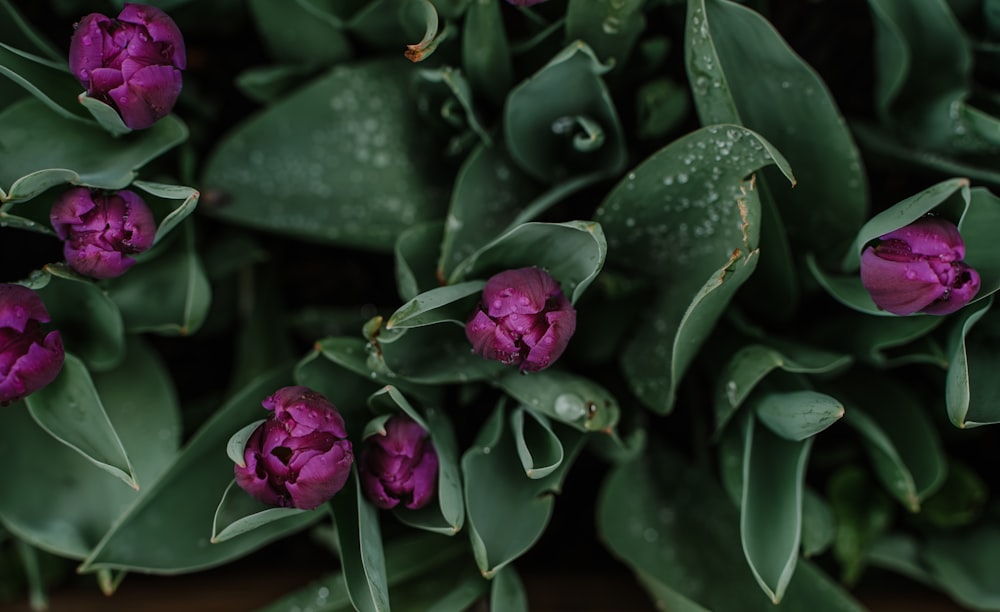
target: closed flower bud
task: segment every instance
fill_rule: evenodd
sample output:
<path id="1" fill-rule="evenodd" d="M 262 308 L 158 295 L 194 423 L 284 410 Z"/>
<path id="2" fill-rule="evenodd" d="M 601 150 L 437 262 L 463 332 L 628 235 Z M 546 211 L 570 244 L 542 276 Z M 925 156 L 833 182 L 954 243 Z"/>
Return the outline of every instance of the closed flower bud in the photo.
<path id="1" fill-rule="evenodd" d="M 86 89 L 88 95 L 116 108 L 126 126 L 133 129 L 143 129 L 149 127 L 172 110 L 182 88 L 181 70 L 186 68 L 185 45 L 180 31 L 173 20 L 159 8 L 138 4 L 126 4 L 116 20 L 93 12 L 77 23 L 70 45 L 69 62 L 71 71 Z"/>
<path id="2" fill-rule="evenodd" d="M 508 3 L 516 6 L 520 6 L 525 7 L 530 6 L 541 3 L 547 0 L 507 0 Z"/>
<path id="3" fill-rule="evenodd" d="M 56 201 L 51 210 L 50 219 L 58 237 L 64 241 L 64 255 L 69 266 L 78 273 L 95 278 L 111 278 L 120 276 L 136 262 L 130 256 L 146 251 L 154 241 L 156 228 L 152 213 L 144 201 L 136 194 L 130 191 L 120 191 L 107 194 L 78 186 L 66 192 Z"/>
<path id="4" fill-rule="evenodd" d="M 862 283 L 878 307 L 896 315 L 906 315 L 918 312 L 941 315 L 953 312 L 968 303 L 980 289 L 980 278 L 977 272 L 962 261 L 965 255 L 965 246 L 957 227 L 947 220 L 935 217 L 924 217 L 904 227 L 884 235 L 874 244 L 865 248 L 861 258 L 861 277 Z"/>
<path id="5" fill-rule="evenodd" d="M 238 485 L 258 500 L 273 506 L 313 509 L 326 502 L 342 489 L 349 476 L 353 455 L 343 419 L 332 403 L 322 395 L 304 386 L 291 386 L 280 389 L 263 401 L 263 407 L 273 412 L 250 436 L 244 450 L 244 466 L 235 465 L 235 477 Z"/>
<path id="6" fill-rule="evenodd" d="M 64 360 L 64 351 L 60 334 L 56 331 L 44 332 L 41 327 L 41 323 L 48 323 L 51 319 L 40 297 L 30 289 L 16 284 L 0 284 L 0 405 L 5 405 L 18 400 L 44 387 L 53 381 L 61 370 Z"/>
<path id="7" fill-rule="evenodd" d="M 563 352 L 576 328 L 576 312 L 555 279 L 541 269 L 530 267 L 502 272 L 489 279 L 483 291 L 480 306 L 466 324 L 466 334 L 476 353 L 488 359 L 497 360 L 508 365 L 518 365 L 522 371 L 538 371 L 550 366 Z"/>
<path id="8" fill-rule="evenodd" d="M 359 458 L 359 472 L 361 484 L 366 497 L 379 508 L 390 509 L 401 503 L 408 509 L 417 509 L 427 505 L 434 497 L 437 489 L 438 459 L 436 451 L 428 434 L 418 423 L 403 415 L 395 415 L 384 424 L 384 434 L 372 435 L 366 439 Z"/>

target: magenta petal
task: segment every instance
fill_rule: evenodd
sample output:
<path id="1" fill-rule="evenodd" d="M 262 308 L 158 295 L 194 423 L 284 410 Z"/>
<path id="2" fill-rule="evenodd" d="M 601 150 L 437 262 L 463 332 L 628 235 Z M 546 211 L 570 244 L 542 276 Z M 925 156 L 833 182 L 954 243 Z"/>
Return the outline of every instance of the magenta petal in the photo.
<path id="1" fill-rule="evenodd" d="M 937 276 L 926 261 L 900 262 L 885 260 L 876 255 L 873 247 L 868 247 L 862 255 L 861 281 L 877 306 L 893 314 L 904 315 L 915 313 L 930 305 L 946 291 L 940 283 Z"/>
<path id="2" fill-rule="evenodd" d="M 101 25 L 110 22 L 109 18 L 100 14 L 94 13 L 83 17 L 77 25 L 70 42 L 69 56 L 68 60 L 70 69 L 74 76 L 89 90 L 91 75 L 94 70 L 103 67 L 104 49 L 104 34 L 101 29 Z"/>
<path id="3" fill-rule="evenodd" d="M 419 509 L 429 504 L 435 496 L 437 492 L 438 468 L 438 457 L 432 447 L 423 457 L 414 469 L 411 476 L 412 490 L 412 498 L 405 506 L 411 509 Z"/>
<path id="4" fill-rule="evenodd" d="M 345 439 L 335 444 L 328 452 L 314 458 L 305 465 L 299 472 L 295 482 L 290 482 L 285 486 L 293 502 L 294 507 L 302 509 L 313 509 L 326 502 L 342 489 L 348 478 L 353 460 L 350 443 Z"/>
<path id="5" fill-rule="evenodd" d="M 58 375 L 64 363 L 64 351 L 60 334 L 56 331 L 51 331 L 41 343 L 32 343 L 28 348 L 11 366 L 8 372 L 0 373 L 0 404 L 5 404 L 19 399 L 50 384 Z"/>
<path id="6" fill-rule="evenodd" d="M 43 323 L 50 322 L 50 316 L 41 299 L 34 291 L 24 286 L 13 284 L 0 284 L 0 328 L 9 328 L 17 332 L 24 332 L 27 327 L 28 321 L 34 320 Z"/>
<path id="7" fill-rule="evenodd" d="M 965 252 L 964 243 L 956 226 L 951 222 L 939 217 L 923 217 L 908 225 L 882 236 L 881 240 L 900 240 L 908 245 L 911 252 L 917 255 L 941 257 L 944 261 L 958 261 L 964 258 Z"/>
<path id="8" fill-rule="evenodd" d="M 123 9 L 118 16 L 118 20 L 128 23 L 143 26 L 153 41 L 166 45 L 170 51 L 167 57 L 173 65 L 182 70 L 186 68 L 186 60 L 185 45 L 182 34 L 173 19 L 160 9 L 156 7 L 148 5 L 126 3 Z"/>

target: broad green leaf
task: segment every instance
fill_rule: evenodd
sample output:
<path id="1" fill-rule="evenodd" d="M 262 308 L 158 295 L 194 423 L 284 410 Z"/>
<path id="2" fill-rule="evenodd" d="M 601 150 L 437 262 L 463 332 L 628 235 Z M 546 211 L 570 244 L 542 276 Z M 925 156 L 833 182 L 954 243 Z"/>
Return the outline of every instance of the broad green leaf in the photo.
<path id="1" fill-rule="evenodd" d="M 827 485 L 827 496 L 835 517 L 837 531 L 833 546 L 833 553 L 841 567 L 841 580 L 850 586 L 860 577 L 867 559 L 868 551 L 891 524 L 894 507 L 891 500 L 875 487 L 866 473 L 856 465 L 841 466 L 830 478 Z"/>
<path id="2" fill-rule="evenodd" d="M 591 175 L 598 177 L 616 176 L 624 167 L 626 159 L 624 138 L 614 105 L 600 75 L 607 70 L 585 43 L 577 41 L 572 43 L 534 75 L 517 86 L 508 94 L 504 110 L 504 139 L 512 157 L 522 170 L 543 183 L 557 183 L 574 176 Z M 573 96 L 564 95 L 572 90 Z"/>
<path id="3" fill-rule="evenodd" d="M 7 202 L 27 200 L 56 185 L 66 183 L 109 189 L 124 189 L 136 176 L 139 168 L 185 140 L 188 134 L 187 127 L 171 114 L 147 129 L 116 139 L 99 127 L 54 115 L 39 101 L 26 98 L 0 112 L 0 201 Z"/>
<path id="4" fill-rule="evenodd" d="M 411 300 L 421 293 L 438 286 L 436 272 L 437 259 L 443 228 L 441 222 L 429 222 L 424 224 L 416 225 L 400 234 L 394 249 L 397 291 L 403 300 Z"/>
<path id="5" fill-rule="evenodd" d="M 111 298 L 121 311 L 126 328 L 130 332 L 148 331 L 168 335 L 189 335 L 199 330 L 207 315 L 211 300 L 211 289 L 202 263 L 194 244 L 194 228 L 190 223 L 180 237 L 159 250 L 158 255 L 141 263 L 122 276 L 109 282 L 106 287 Z"/>
<path id="6" fill-rule="evenodd" d="M 155 243 L 158 243 L 195 210 L 201 194 L 196 190 L 185 186 L 173 185 L 144 181 L 135 181 L 132 185 L 142 191 L 157 198 L 157 199 L 146 198 L 157 220 L 157 227 Z M 160 204 L 159 199 L 167 200 L 174 202 L 166 206 Z"/>
<path id="7" fill-rule="evenodd" d="M 517 452 L 526 476 L 533 479 L 543 478 L 559 468 L 564 458 L 564 452 L 561 442 L 544 416 L 535 413 L 522 407 L 518 407 L 511 414 L 511 428 Z"/>
<path id="8" fill-rule="evenodd" d="M 753 403 L 757 418 L 774 433 L 788 441 L 803 441 L 822 431 L 844 416 L 845 410 L 843 404 L 837 399 L 825 394 L 809 390 L 765 393 Z"/>
<path id="9" fill-rule="evenodd" d="M 138 495 L 134 489 L 124 486 L 120 480 L 80 457 L 77 452 L 49 435 L 34 422 L 22 402 L 5 410 L 0 429 L 0 455 L 8 469 L 0 478 L 0 519 L 23 539 L 62 556 L 81 560 Z M 180 442 L 181 428 L 178 401 L 169 374 L 154 352 L 134 338 L 128 345 L 127 357 L 116 369 L 94 375 L 93 381 L 110 420 L 127 452 L 138 482 L 146 488 L 157 480 L 175 456 Z M 40 481 L 62 483 L 58 486 L 38 487 Z"/>
<path id="10" fill-rule="evenodd" d="M 988 523 L 969 530 L 947 533 L 928 538 L 921 557 L 939 586 L 960 603 L 972 609 L 988 610 L 1000 608 L 1000 585 L 995 578 L 994 570 L 1000 562 L 1000 527 L 995 523 Z"/>
<path id="11" fill-rule="evenodd" d="M 761 593 L 740 549 L 737 511 L 715 484 L 715 478 L 703 471 L 689 466 L 677 455 L 652 445 L 638 460 L 615 467 L 603 483 L 598 499 L 597 518 L 599 534 L 613 554 L 639 575 L 645 587 L 657 596 L 670 595 L 664 602 L 673 610 L 739 610 L 749 612 L 784 610 L 803 612 L 859 611 L 864 609 L 825 574 L 804 560 L 799 562 L 781 604 L 777 607 Z"/>
<path id="12" fill-rule="evenodd" d="M 993 301 L 991 297 L 980 306 L 963 310 L 951 330 L 948 351 L 950 358 L 947 368 L 945 394 L 948 416 L 954 426 L 961 428 L 1000 423 L 1000 407 L 995 400 L 999 392 L 994 374 L 996 349 L 989 343 L 980 343 L 970 331 L 989 311 Z"/>
<path id="13" fill-rule="evenodd" d="M 553 510 L 555 493 L 559 491 L 564 477 L 582 445 L 583 436 L 563 438 L 565 457 L 559 468 L 544 478 L 532 480 L 527 477 L 521 464 L 503 407 L 498 406 L 483 426 L 474 444 L 465 452 L 462 459 L 468 527 L 476 562 L 483 576 L 489 578 L 531 548 L 545 530 Z"/>
<path id="14" fill-rule="evenodd" d="M 308 79 L 317 70 L 313 65 L 293 64 L 281 64 L 248 68 L 235 77 L 235 84 L 242 94 L 256 102 L 267 105 L 277 102 L 287 93 L 299 86 L 303 81 Z"/>
<path id="15" fill-rule="evenodd" d="M 969 203 L 958 226 L 966 248 L 965 262 L 971 266 L 981 275 L 981 289 L 974 300 L 981 300 L 1000 290 L 1000 246 L 989 228 L 996 227 L 1000 220 L 1000 199 L 985 188 L 978 187 L 972 189 Z"/>
<path id="16" fill-rule="evenodd" d="M 595 56 L 614 69 L 620 69 L 625 66 L 633 47 L 645 28 L 646 23 L 641 0 L 628 0 L 624 2 L 617 2 L 610 0 L 570 0 L 566 13 L 566 40 L 582 40 L 592 48 Z"/>
<path id="17" fill-rule="evenodd" d="M 530 409 L 582 431 L 613 433 L 618 422 L 620 409 L 617 399 L 601 386 L 589 379 L 561 370 L 548 369 L 525 375 L 513 370 L 498 377 L 495 384 L 516 400 Z"/>
<path id="18" fill-rule="evenodd" d="M 352 467 L 352 474 L 345 487 L 331 502 L 340 548 L 341 562 L 351 601 L 358 612 L 389 611 L 389 598 L 386 569 L 378 511 L 363 496 L 356 469 Z"/>
<path id="19" fill-rule="evenodd" d="M 279 508 L 269 506 L 258 501 L 236 485 L 237 481 L 233 480 L 223 494 L 214 516 L 210 540 L 212 544 L 220 543 L 272 522 L 307 512 L 311 512 L 318 515 L 322 514 L 323 510 L 306 511 L 294 508 Z"/>
<path id="20" fill-rule="evenodd" d="M 892 441 L 878 423 L 862 411 L 852 408 L 850 415 L 846 422 L 857 430 L 864 440 L 876 470 L 884 486 L 912 513 L 920 510 L 920 497 L 912 474 L 900 456 Z"/>
<path id="21" fill-rule="evenodd" d="M 384 324 L 386 329 L 404 329 L 446 322 L 458 323 L 464 325 L 476 308 L 481 296 L 485 281 L 475 280 L 434 288 L 415 296 L 393 313 Z"/>
<path id="22" fill-rule="evenodd" d="M 37 280 L 46 284 L 38 288 L 39 294 L 45 302 L 52 319 L 52 327 L 59 330 L 67 349 L 82 359 L 89 369 L 96 371 L 108 370 L 118 364 L 124 355 L 125 337 L 122 316 L 117 307 L 103 290 L 91 280 L 77 275 L 61 264 L 48 265 Z"/>
<path id="23" fill-rule="evenodd" d="M 250 0 L 248 6 L 271 57 L 278 62 L 313 65 L 318 64 L 333 64 L 350 57 L 352 50 L 351 45 L 335 15 L 325 11 L 309 0 Z"/>
<path id="24" fill-rule="evenodd" d="M 489 0 L 472 0 L 464 18 L 462 37 L 462 66 L 474 90 L 480 92 L 499 107 L 514 81 L 513 70 L 509 47 L 502 17 L 500 3 Z"/>
<path id="25" fill-rule="evenodd" d="M 789 159 L 795 160 L 796 189 L 779 191 L 773 184 L 771 191 L 788 234 L 793 237 L 803 236 L 810 247 L 822 249 L 837 246 L 849 239 L 866 214 L 868 196 L 859 153 L 832 96 L 821 78 L 797 55 L 768 21 L 750 9 L 726 0 L 694 0 L 688 3 L 685 61 L 696 107 L 704 124 L 738 123 L 762 135 Z M 767 69 L 749 70 L 746 66 L 759 66 Z"/>
<path id="26" fill-rule="evenodd" d="M 34 420 L 53 437 L 75 450 L 97 466 L 120 479 L 137 490 L 139 485 L 124 447 L 103 405 L 87 369 L 81 360 L 67 352 L 62 370 L 54 381 L 42 389 L 28 396 L 25 400 L 28 410 Z"/>
<path id="27" fill-rule="evenodd" d="M 465 518 L 457 443 L 451 422 L 444 411 L 428 407 L 423 414 L 417 411 L 396 387 L 387 384 L 369 398 L 369 405 L 380 412 L 383 405 L 390 413 L 401 411 L 419 424 L 429 433 L 438 458 L 438 484 L 436 504 L 415 510 L 398 507 L 392 511 L 400 521 L 411 526 L 447 535 L 453 535 L 462 529 Z"/>
<path id="28" fill-rule="evenodd" d="M 779 369 L 787 372 L 808 373 L 827 373 L 844 368 L 851 362 L 848 356 L 806 346 L 786 346 L 779 350 L 768 346 L 752 344 L 742 348 L 731 357 L 717 379 L 714 404 L 716 423 L 716 435 L 719 434 L 758 383 L 774 370 Z"/>
<path id="29" fill-rule="evenodd" d="M 818 494 L 809 488 L 804 488 L 802 511 L 802 555 L 807 558 L 823 553 L 831 544 L 835 538 L 836 527 L 831 509 L 824 499 Z"/>
<path id="30" fill-rule="evenodd" d="M 260 419 L 249 424 L 239 430 L 231 436 L 226 446 L 227 455 L 239 467 L 246 467 L 245 462 L 245 449 L 248 440 L 260 425 L 264 423 L 267 419 Z"/>
<path id="31" fill-rule="evenodd" d="M 470 152 L 459 170 L 451 196 L 438 265 L 438 275 L 442 278 L 453 278 L 455 270 L 463 261 L 495 238 L 511 224 L 517 215 L 540 190 L 538 183 L 518 168 L 509 157 L 502 143 L 496 143 L 491 147 L 480 144 Z"/>
<path id="32" fill-rule="evenodd" d="M 805 469 L 813 439 L 790 440 L 776 436 L 768 428 L 758 426 L 755 419 L 749 418 L 746 423 L 744 445 L 743 486 L 740 521 L 741 540 L 745 556 L 760 587 L 776 605 L 782 600 L 794 572 L 800 551 L 802 523 L 802 510 Z"/>
<path id="33" fill-rule="evenodd" d="M 86 115 L 77 102 L 77 97 L 82 87 L 69 72 L 64 63 L 44 58 L 0 42 L 0 74 L 24 89 L 53 112 L 70 121 L 86 123 Z M 11 86 L 5 81 L 5 87 Z"/>
<path id="34" fill-rule="evenodd" d="M 452 274 L 451 282 L 472 278 L 485 278 L 501 271 L 523 267 L 535 266 L 544 269 L 559 282 L 563 291 L 574 304 L 602 270 L 607 252 L 607 244 L 601 225 L 586 221 L 572 221 L 563 223 L 526 223 L 513 228 L 486 245 L 465 260 Z"/>
<path id="35" fill-rule="evenodd" d="M 931 363 L 945 368 L 947 361 L 940 349 L 922 350 L 921 342 L 927 339 L 928 335 L 946 320 L 941 317 L 874 317 L 851 310 L 830 317 L 828 325 L 818 333 L 816 338 L 826 346 L 833 347 L 856 356 L 858 361 L 881 368 L 893 367 L 911 363 Z"/>
<path id="36" fill-rule="evenodd" d="M 316 516 L 311 513 L 300 514 L 262 526 L 239 537 L 215 544 L 210 543 L 211 527 L 220 497 L 233 478 L 233 465 L 224 451 L 228 439 L 234 431 L 263 415 L 262 400 L 276 389 L 290 383 L 290 371 L 281 369 L 254 380 L 217 410 L 208 422 L 201 427 L 156 482 L 140 491 L 138 498 L 118 519 L 84 561 L 79 571 L 86 572 L 117 568 L 164 574 L 172 574 L 215 566 L 243 556 L 274 540 L 306 527 Z"/>
<path id="37" fill-rule="evenodd" d="M 491 582 L 489 605 L 490 610 L 500 610 L 512 612 L 525 612 L 529 611 L 527 596 L 522 582 L 513 566 L 507 566 L 495 575 Z"/>
<path id="38" fill-rule="evenodd" d="M 438 179 L 442 175 L 427 148 L 432 146 L 407 95 L 409 68 L 397 59 L 385 59 L 340 66 L 235 128 L 220 144 L 208 160 L 202 184 L 226 195 L 227 203 L 211 213 L 224 220 L 272 232 L 341 245 L 390 252 L 399 234 L 414 224 L 442 217 L 447 195 Z"/>
<path id="39" fill-rule="evenodd" d="M 490 378 L 509 368 L 498 361 L 486 359 L 473 353 L 463 325 L 446 322 L 441 324 L 395 330 L 377 326 L 375 333 L 369 336 L 368 367 L 379 375 L 399 381 L 429 385 L 466 382 Z"/>

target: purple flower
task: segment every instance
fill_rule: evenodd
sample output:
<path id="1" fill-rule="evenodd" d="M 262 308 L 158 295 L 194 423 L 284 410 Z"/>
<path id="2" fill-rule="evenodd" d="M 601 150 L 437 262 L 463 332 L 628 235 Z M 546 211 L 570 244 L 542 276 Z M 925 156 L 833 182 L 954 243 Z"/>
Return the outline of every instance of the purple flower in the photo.
<path id="1" fill-rule="evenodd" d="M 41 328 L 41 323 L 48 323 L 51 319 L 40 297 L 30 289 L 16 284 L 0 284 L 0 405 L 5 405 L 18 400 L 44 387 L 53 381 L 61 370 L 64 360 L 64 351 L 59 331 L 52 331 L 47 334 Z"/>
<path id="2" fill-rule="evenodd" d="M 386 422 L 383 433 L 370 436 L 365 441 L 359 460 L 359 472 L 361 485 L 366 496 L 373 504 L 382 509 L 393 508 L 401 502 L 409 509 L 417 509 L 425 506 L 434 498 L 437 486 L 438 466 L 438 456 L 429 435 L 418 423 L 403 415 L 395 415 Z"/>
<path id="3" fill-rule="evenodd" d="M 353 455 L 343 419 L 334 406 L 322 395 L 304 386 L 291 386 L 280 389 L 263 401 L 263 406 L 274 413 L 251 434 L 244 451 L 245 467 L 235 466 L 235 477 L 238 485 L 260 501 L 273 506 L 313 509 L 328 501 L 342 488 L 349 476 Z"/>
<path id="4" fill-rule="evenodd" d="M 919 312 L 942 315 L 954 312 L 970 301 L 980 289 L 980 278 L 977 272 L 962 261 L 965 254 L 964 243 L 955 225 L 939 217 L 924 217 L 904 227 L 884 235 L 874 245 L 866 247 L 861 258 L 861 277 L 862 283 L 878 307 L 894 314 L 903 315 Z"/>
<path id="5" fill-rule="evenodd" d="M 557 281 L 541 269 L 530 267 L 502 272 L 489 279 L 483 291 L 480 306 L 466 323 L 466 334 L 476 353 L 488 359 L 497 360 L 507 365 L 519 365 L 522 371 L 538 371 L 550 366 L 563 352 L 576 328 L 576 312 L 562 291 Z"/>
<path id="6" fill-rule="evenodd" d="M 70 44 L 69 65 L 72 72 L 86 89 L 88 96 L 98 99 L 116 108 L 126 126 L 133 129 L 148 128 L 172 110 L 182 88 L 181 70 L 186 68 L 185 45 L 180 31 L 173 20 L 159 8 L 138 4 L 126 4 L 116 20 L 97 13 L 88 14 L 77 24 Z"/>
<path id="7" fill-rule="evenodd" d="M 508 3 L 517 6 L 525 7 L 530 6 L 541 3 L 547 0 L 507 0 Z"/>
<path id="8" fill-rule="evenodd" d="M 63 254 L 71 268 L 81 274 L 96 278 L 111 278 L 119 276 L 129 269 L 135 262 L 129 255 L 141 253 L 151 246 L 155 237 L 156 228 L 152 213 L 143 200 L 132 191 L 120 191 L 106 194 L 78 186 L 66 192 L 53 204 L 50 215 L 51 222 L 59 238 L 65 241 Z"/>

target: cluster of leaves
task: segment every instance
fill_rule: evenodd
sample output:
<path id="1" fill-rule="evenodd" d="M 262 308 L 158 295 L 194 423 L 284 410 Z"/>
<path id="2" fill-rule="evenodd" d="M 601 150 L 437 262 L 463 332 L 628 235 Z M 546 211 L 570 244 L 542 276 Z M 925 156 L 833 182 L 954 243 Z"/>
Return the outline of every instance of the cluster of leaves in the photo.
<path id="1" fill-rule="evenodd" d="M 17 542 L 30 580 L 39 590 L 38 549 L 76 560 L 110 592 L 128 571 L 176 574 L 226 563 L 332 517 L 340 571 L 274 604 L 275 609 L 461 609 L 486 596 L 497 610 L 523 609 L 526 595 L 514 566 L 548 528 L 560 489 L 580 453 L 595 453 L 610 465 L 598 500 L 573 500 L 595 515 L 600 539 L 669 609 L 859 609 L 828 568 L 850 587 L 870 565 L 897 571 L 977 608 L 996 609 L 1000 511 L 988 503 L 987 425 L 1000 422 L 995 379 L 997 326 L 991 295 L 1000 287 L 999 200 L 981 184 L 999 185 L 996 57 L 1000 7 L 990 0 L 871 0 L 832 20 L 824 3 L 793 8 L 717 0 L 551 0 L 523 10 L 500 0 L 160 0 L 187 35 L 191 66 L 177 110 L 192 128 L 173 115 L 141 133 L 129 133 L 79 92 L 61 53 L 10 0 L 0 0 L 0 73 L 20 86 L 0 92 L 0 231 L 19 245 L 51 240 L 47 206 L 66 184 L 143 190 L 158 213 L 157 245 L 126 276 L 100 284 L 74 275 L 51 257 L 15 279 L 39 289 L 70 352 L 57 382 L 0 413 L 0 537 Z M 338 405 L 356 442 L 370 421 L 401 411 L 426 426 L 439 452 L 441 478 L 436 504 L 381 515 L 363 498 L 355 476 L 327 507 L 311 511 L 264 508 L 232 485 L 232 462 L 270 391 L 291 383 L 309 385 Z M 874 306 L 857 278 L 858 257 L 867 242 L 929 212 L 956 221 L 984 286 L 974 303 L 948 317 L 886 315 Z M 548 269 L 578 310 L 578 329 L 564 357 L 549 370 L 525 375 L 472 354 L 462 329 L 489 275 L 525 265 Z M 861 19 L 869 47 L 815 69 L 802 57 Z M 51 3 L 71 19 L 114 3 L 62 0 Z M 870 68 L 875 81 L 830 88 L 860 65 Z M 206 370 L 194 372 L 184 342 L 196 346 Z M 814 34 L 819 23 L 824 37 L 793 49 L 789 42 Z M 850 124 L 837 103 L 850 95 Z"/>

